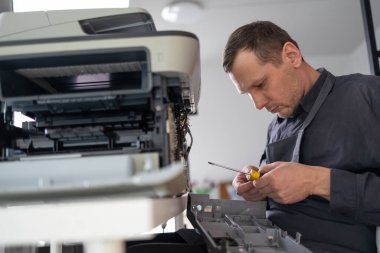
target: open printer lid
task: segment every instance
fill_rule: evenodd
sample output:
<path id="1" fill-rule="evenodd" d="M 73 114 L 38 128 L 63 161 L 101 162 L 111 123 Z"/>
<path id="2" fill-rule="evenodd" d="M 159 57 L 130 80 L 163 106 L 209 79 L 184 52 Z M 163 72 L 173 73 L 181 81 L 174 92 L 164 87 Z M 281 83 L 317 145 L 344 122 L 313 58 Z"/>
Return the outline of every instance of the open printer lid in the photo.
<path id="1" fill-rule="evenodd" d="M 29 78 L 39 78 L 56 77 L 61 70 L 72 71 L 74 70 L 55 61 L 58 57 L 63 60 L 67 55 L 69 63 L 83 68 L 74 71 L 84 71 L 89 62 L 93 62 L 95 57 L 101 58 L 113 54 L 106 62 L 108 70 L 123 62 L 125 68 L 135 67 L 136 60 L 142 62 L 148 62 L 147 77 L 151 73 L 158 73 L 170 77 L 180 77 L 183 85 L 182 95 L 189 103 L 192 113 L 196 112 L 200 94 L 200 75 L 199 54 L 193 54 L 199 50 L 199 42 L 195 35 L 187 32 L 177 31 L 171 31 L 157 32 L 150 16 L 145 10 L 137 8 L 127 8 L 123 9 L 108 9 L 72 10 L 20 13 L 0 13 L 0 68 L 12 69 Z M 12 95 L 0 89 L 0 99 L 7 102 L 29 99 L 29 95 L 41 96 L 37 93 Z M 117 56 L 127 48 L 133 60 L 124 61 Z M 149 89 L 149 80 L 147 80 L 143 89 Z M 50 98 L 58 97 L 50 94 Z M 73 62 L 71 56 L 76 57 Z"/>

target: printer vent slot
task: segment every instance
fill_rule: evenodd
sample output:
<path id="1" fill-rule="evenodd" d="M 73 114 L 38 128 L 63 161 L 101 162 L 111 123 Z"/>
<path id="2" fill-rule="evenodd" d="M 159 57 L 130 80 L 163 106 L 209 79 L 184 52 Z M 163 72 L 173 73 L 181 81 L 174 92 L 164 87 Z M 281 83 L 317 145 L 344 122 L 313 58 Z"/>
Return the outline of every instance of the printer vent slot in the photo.
<path id="1" fill-rule="evenodd" d="M 40 68 L 17 69 L 15 72 L 20 74 L 28 78 L 41 78 L 58 77 L 78 75 L 89 74 L 107 73 L 128 72 L 137 71 L 141 71 L 142 67 L 140 62 L 122 62 L 118 63 L 96 64 L 87 65 L 67 66 Z"/>
<path id="2" fill-rule="evenodd" d="M 103 34 L 122 33 L 133 34 L 145 32 L 156 31 L 156 29 L 151 16 L 146 13 L 128 13 L 126 14 L 109 16 L 97 18 L 83 20 L 79 21 L 80 24 L 84 32 L 88 34 Z"/>

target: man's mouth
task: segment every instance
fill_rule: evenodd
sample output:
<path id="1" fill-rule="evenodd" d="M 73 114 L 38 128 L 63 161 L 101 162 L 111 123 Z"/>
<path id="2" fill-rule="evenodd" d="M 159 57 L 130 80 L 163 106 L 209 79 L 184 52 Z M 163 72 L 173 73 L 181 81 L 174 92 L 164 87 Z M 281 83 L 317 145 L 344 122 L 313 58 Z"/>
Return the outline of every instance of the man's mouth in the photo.
<path id="1" fill-rule="evenodd" d="M 274 106 L 267 109 L 270 113 L 277 113 L 279 108 L 279 106 Z"/>

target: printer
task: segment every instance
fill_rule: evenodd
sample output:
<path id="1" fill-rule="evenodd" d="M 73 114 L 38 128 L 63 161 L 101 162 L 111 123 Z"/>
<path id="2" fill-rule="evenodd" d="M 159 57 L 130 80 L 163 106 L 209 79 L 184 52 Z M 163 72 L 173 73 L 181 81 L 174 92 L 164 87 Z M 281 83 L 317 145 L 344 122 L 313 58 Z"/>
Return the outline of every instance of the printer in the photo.
<path id="1" fill-rule="evenodd" d="M 196 113 L 200 94 L 200 58 L 199 41 L 194 34 L 181 31 L 157 31 L 150 15 L 144 9 L 125 9 L 75 10 L 22 13 L 0 13 L 0 206 L 72 200 L 77 201 L 94 197 L 126 196 L 161 197 L 179 197 L 189 192 L 189 175 L 188 156 L 193 141 L 189 127 L 188 116 Z M 265 218 L 265 202 L 249 202 L 238 200 L 215 200 L 202 195 L 188 193 L 187 217 L 204 238 L 210 252 L 311 252 L 300 244 L 300 234 L 295 240 Z M 21 114 L 30 118 L 19 127 L 15 124 L 16 116 Z"/>
<path id="2" fill-rule="evenodd" d="M 142 8 L 74 10 L 0 14 L 0 100 L 1 104 L 0 125 L 0 202 L 37 200 L 106 194 L 121 194 L 151 196 L 178 196 L 188 191 L 188 155 L 192 141 L 187 115 L 196 113 L 200 92 L 200 75 L 199 42 L 196 36 L 187 32 L 171 31 L 163 32 L 157 31 L 150 15 Z M 21 128 L 14 125 L 16 113 L 20 113 L 32 119 L 23 123 Z"/>

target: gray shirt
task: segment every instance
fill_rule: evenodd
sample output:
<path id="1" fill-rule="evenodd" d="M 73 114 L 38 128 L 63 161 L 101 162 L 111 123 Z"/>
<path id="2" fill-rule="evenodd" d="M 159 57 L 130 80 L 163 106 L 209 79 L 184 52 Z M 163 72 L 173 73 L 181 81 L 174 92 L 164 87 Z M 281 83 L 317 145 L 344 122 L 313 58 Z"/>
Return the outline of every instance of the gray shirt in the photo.
<path id="1" fill-rule="evenodd" d="M 380 225 L 380 77 L 357 74 L 335 77 L 334 86 L 311 123 L 305 130 L 300 149 L 300 163 L 331 168 L 331 189 L 330 202 L 317 196 L 312 196 L 301 202 L 291 205 L 283 205 L 270 200 L 268 206 L 268 217 L 277 225 L 293 235 L 299 231 L 302 235 L 301 242 L 315 252 L 376 252 L 376 246 L 375 237 L 376 225 Z M 328 72 L 324 69 L 317 81 L 301 101 L 292 118 L 283 119 L 277 118 L 270 124 L 268 134 L 268 144 L 279 141 L 297 134 L 324 84 Z"/>

